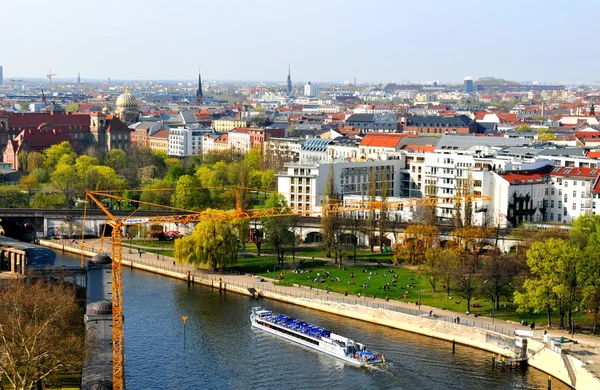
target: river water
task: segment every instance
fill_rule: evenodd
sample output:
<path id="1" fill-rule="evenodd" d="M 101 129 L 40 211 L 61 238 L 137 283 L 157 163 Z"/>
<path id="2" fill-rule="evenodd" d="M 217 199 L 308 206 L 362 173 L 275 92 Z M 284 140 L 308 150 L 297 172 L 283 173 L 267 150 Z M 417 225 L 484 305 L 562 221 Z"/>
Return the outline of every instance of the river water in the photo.
<path id="1" fill-rule="evenodd" d="M 461 346 L 456 346 L 456 353 L 452 354 L 451 343 L 270 300 L 257 301 L 242 295 L 221 292 L 202 286 L 188 286 L 185 282 L 125 268 L 123 272 L 125 373 L 127 389 L 345 389 L 543 389 L 547 388 L 547 375 L 532 368 L 525 370 L 491 370 L 491 353 Z M 289 315 L 324 327 L 355 340 L 366 343 L 369 348 L 384 353 L 390 363 L 380 368 L 357 368 L 343 364 L 336 359 L 251 328 L 249 318 L 250 309 L 259 303 L 264 308 Z M 79 265 L 79 256 L 57 253 L 57 265 Z M 552 384 L 552 389 L 568 389 L 555 378 Z M 183 314 L 188 316 L 184 339 Z"/>

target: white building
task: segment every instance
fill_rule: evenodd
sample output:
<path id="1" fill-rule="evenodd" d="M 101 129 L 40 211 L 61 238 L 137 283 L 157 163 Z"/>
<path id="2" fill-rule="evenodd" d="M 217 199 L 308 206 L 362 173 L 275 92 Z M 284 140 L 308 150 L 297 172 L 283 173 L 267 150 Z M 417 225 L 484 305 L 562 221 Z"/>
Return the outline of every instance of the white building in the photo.
<path id="1" fill-rule="evenodd" d="M 502 226 L 514 226 L 525 222 L 570 223 L 581 215 L 600 214 L 600 169 L 594 168 L 578 168 L 555 166 L 549 166 L 541 169 L 525 171 L 511 171 L 500 173 L 494 173 L 494 182 L 495 193 L 490 205 L 495 217 Z"/>
<path id="2" fill-rule="evenodd" d="M 168 154 L 171 156 L 178 156 L 182 157 L 189 156 L 197 156 L 203 154 L 202 142 L 204 134 L 211 134 L 215 132 L 211 129 L 193 129 L 182 127 L 175 128 L 171 128 L 169 133 L 168 148 Z"/>
<path id="3" fill-rule="evenodd" d="M 250 133 L 248 128 L 237 128 L 229 132 L 228 143 L 229 149 L 234 150 L 240 152 L 245 155 L 249 152 L 251 145 Z"/>
<path id="4" fill-rule="evenodd" d="M 319 93 L 319 88 L 314 84 L 313 84 L 309 81 L 304 87 L 304 95 L 307 97 L 317 97 Z"/>
<path id="5" fill-rule="evenodd" d="M 383 161 L 349 162 L 330 164 L 285 164 L 286 172 L 277 175 L 278 183 L 278 192 L 283 195 L 291 208 L 299 212 L 310 212 L 314 215 L 320 214 L 322 194 L 325 188 L 329 173 L 333 168 L 335 190 L 340 198 L 350 195 L 358 195 L 367 197 L 373 169 L 376 172 L 378 195 L 380 195 L 384 177 L 387 176 L 389 197 L 397 197 L 400 192 L 400 172 L 402 168 L 403 162 L 399 160 Z"/>

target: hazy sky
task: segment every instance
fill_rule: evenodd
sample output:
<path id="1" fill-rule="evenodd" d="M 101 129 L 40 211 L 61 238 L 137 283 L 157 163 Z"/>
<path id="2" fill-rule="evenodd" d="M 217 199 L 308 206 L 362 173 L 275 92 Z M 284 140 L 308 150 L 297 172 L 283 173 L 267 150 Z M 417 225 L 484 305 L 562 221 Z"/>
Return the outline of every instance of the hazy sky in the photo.
<path id="1" fill-rule="evenodd" d="M 204 78 L 223 80 L 285 80 L 288 63 L 292 68 L 293 82 L 351 80 L 380 82 L 423 81 L 462 82 L 465 76 L 479 77 L 492 76 L 515 80 L 578 82 L 593 82 L 599 79 L 596 18 L 600 13 L 600 1 L 594 0 L 429 0 L 158 0 L 55 0 L 5 1 L 0 6 L 3 42 L 0 57 L 6 77 L 43 77 L 51 69 L 61 78 L 76 78 L 78 70 L 83 78 L 142 79 L 194 79 L 200 66 Z"/>

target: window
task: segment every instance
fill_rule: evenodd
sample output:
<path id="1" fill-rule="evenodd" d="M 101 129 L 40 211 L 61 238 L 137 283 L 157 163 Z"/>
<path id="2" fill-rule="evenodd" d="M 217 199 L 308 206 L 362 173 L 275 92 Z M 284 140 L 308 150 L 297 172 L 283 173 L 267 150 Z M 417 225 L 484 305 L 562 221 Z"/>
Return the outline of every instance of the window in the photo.
<path id="1" fill-rule="evenodd" d="M 550 221 L 553 221 L 554 219 L 554 213 L 550 213 Z"/>
<path id="2" fill-rule="evenodd" d="M 572 210 L 576 210 L 577 209 L 576 204 L 577 203 L 573 203 L 572 206 Z"/>
<path id="3" fill-rule="evenodd" d="M 577 197 L 577 192 L 575 191 L 573 191 L 573 197 Z"/>
<path id="4" fill-rule="evenodd" d="M 545 188 L 545 195 L 548 196 L 549 194 L 549 189 L 547 188 Z"/>
<path id="5" fill-rule="evenodd" d="M 561 222 L 562 218 L 561 214 L 559 214 L 561 213 L 557 214 L 557 221 L 560 222 Z"/>
<path id="6" fill-rule="evenodd" d="M 568 186 L 568 181 L 565 180 L 563 184 L 566 189 Z"/>
<path id="7" fill-rule="evenodd" d="M 552 188 L 551 191 L 551 195 L 555 195 L 555 188 Z"/>
<path id="8" fill-rule="evenodd" d="M 555 203 L 554 200 L 551 200 L 550 204 L 552 205 L 549 207 L 554 208 Z"/>

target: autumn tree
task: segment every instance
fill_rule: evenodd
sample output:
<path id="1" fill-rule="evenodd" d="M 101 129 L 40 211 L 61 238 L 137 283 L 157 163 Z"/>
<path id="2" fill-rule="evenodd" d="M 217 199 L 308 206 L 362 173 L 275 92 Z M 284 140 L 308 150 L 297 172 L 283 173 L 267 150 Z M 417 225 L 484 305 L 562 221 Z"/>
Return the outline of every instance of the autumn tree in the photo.
<path id="1" fill-rule="evenodd" d="M 73 164 L 76 157 L 75 153 L 70 142 L 64 141 L 59 144 L 50 146 L 50 147 L 44 150 L 44 163 L 45 167 L 49 172 L 53 172 L 56 167 L 61 159 L 62 159 L 65 164 Z"/>
<path id="2" fill-rule="evenodd" d="M 453 239 L 450 244 L 457 256 L 458 261 L 454 276 L 456 291 L 458 295 L 466 299 L 467 310 L 470 310 L 472 298 L 477 289 L 477 285 L 478 281 L 477 276 L 481 263 L 480 258 L 488 244 L 487 239 L 493 235 L 493 230 L 489 228 L 473 227 L 457 228 L 453 234 Z"/>
<path id="3" fill-rule="evenodd" d="M 432 247 L 438 243 L 438 237 L 439 231 L 436 226 L 420 224 L 416 224 L 414 225 L 410 225 L 404 230 L 403 235 L 404 236 L 402 244 L 396 244 L 393 249 L 396 262 L 399 262 L 399 258 L 406 257 L 409 264 L 417 264 L 422 263 L 425 259 L 425 253 L 427 249 Z"/>
<path id="4" fill-rule="evenodd" d="M 0 383 L 9 383 L 13 389 L 31 389 L 43 387 L 51 377 L 66 371 L 76 372 L 81 370 L 82 362 L 85 358 L 83 341 L 85 331 L 82 320 L 82 314 L 76 300 L 74 288 L 48 282 L 19 280 L 3 282 L 0 292 L 0 361 Z"/>
<path id="5" fill-rule="evenodd" d="M 207 218 L 198 223 L 195 229 L 190 236 L 182 237 L 175 241 L 174 256 L 178 262 L 208 267 L 216 270 L 217 269 L 233 265 L 237 262 L 238 244 L 238 238 L 234 224 L 229 220 L 223 218 L 227 215 L 224 211 L 208 209 L 202 213 Z"/>

